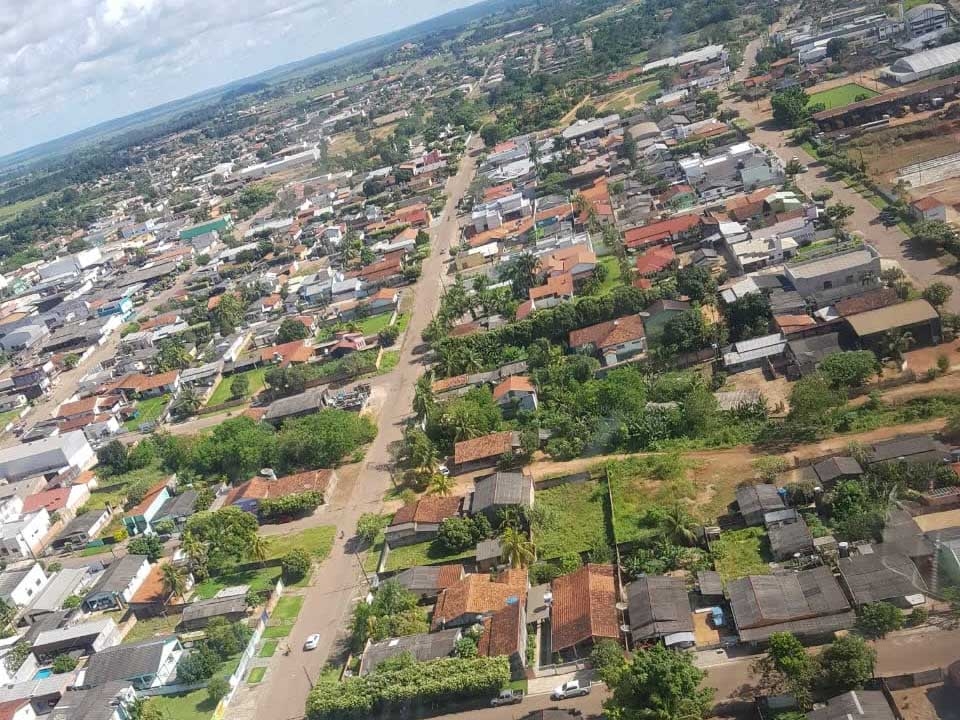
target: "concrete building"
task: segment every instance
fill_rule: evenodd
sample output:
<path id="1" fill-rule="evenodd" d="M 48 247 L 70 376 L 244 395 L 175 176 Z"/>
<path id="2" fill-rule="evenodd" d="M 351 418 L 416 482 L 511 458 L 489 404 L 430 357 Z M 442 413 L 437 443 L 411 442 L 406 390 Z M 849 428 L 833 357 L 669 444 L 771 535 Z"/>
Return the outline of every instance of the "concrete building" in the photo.
<path id="1" fill-rule="evenodd" d="M 823 305 L 860 294 L 879 286 L 881 267 L 879 254 L 873 246 L 866 243 L 849 243 L 828 247 L 794 259 L 785 266 L 786 277 L 805 299 Z"/>
<path id="2" fill-rule="evenodd" d="M 12 569 L 4 571 L 0 576 L 0 598 L 9 605 L 22 608 L 30 604 L 43 590 L 50 580 L 39 563 L 35 562 L 25 569 Z"/>
<path id="3" fill-rule="evenodd" d="M 32 558 L 43 549 L 42 543 L 51 526 L 50 516 L 46 509 L 42 509 L 34 513 L 25 515 L 15 521 L 6 523 L 0 526 L 0 557 L 16 559 L 23 559 Z"/>
<path id="4" fill-rule="evenodd" d="M 0 477 L 12 481 L 36 475 L 55 475 L 65 469 L 81 471 L 89 468 L 94 463 L 95 453 L 82 431 L 73 431 L 61 435 L 30 442 L 0 450 Z"/>

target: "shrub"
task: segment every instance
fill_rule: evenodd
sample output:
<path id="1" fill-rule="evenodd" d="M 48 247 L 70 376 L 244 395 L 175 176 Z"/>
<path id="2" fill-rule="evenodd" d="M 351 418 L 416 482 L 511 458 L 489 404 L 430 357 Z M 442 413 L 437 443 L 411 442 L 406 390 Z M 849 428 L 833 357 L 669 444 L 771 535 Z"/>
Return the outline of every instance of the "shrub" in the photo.
<path id="1" fill-rule="evenodd" d="M 920 607 L 916 607 L 912 609 L 907 618 L 908 624 L 913 627 L 925 624 L 929 617 L 929 612 L 926 608 Z"/>
<path id="2" fill-rule="evenodd" d="M 181 660 L 177 667 L 177 677 L 180 682 L 190 684 L 203 681 L 212 677 L 220 663 L 218 655 L 210 648 L 206 644 L 202 644 L 194 651 Z"/>
<path id="3" fill-rule="evenodd" d="M 281 564 L 282 575 L 285 583 L 294 583 L 299 581 L 306 577 L 309 572 L 311 565 L 311 560 L 309 555 L 303 548 L 294 548 L 282 557 Z"/>
<path id="4" fill-rule="evenodd" d="M 78 660 L 70 655 L 64 654 L 56 656 L 51 664 L 51 668 L 55 674 L 61 674 L 70 672 L 76 668 L 78 664 Z"/>
<path id="5" fill-rule="evenodd" d="M 212 703 L 217 703 L 229 693 L 229 684 L 226 679 L 217 677 L 219 678 L 212 678 L 207 686 L 208 697 Z"/>
<path id="6" fill-rule="evenodd" d="M 608 684 L 612 684 L 619 675 L 625 665 L 624 652 L 618 642 L 610 639 L 605 639 L 595 644 L 590 654 L 590 663 L 602 680 Z"/>
<path id="7" fill-rule="evenodd" d="M 289 495 L 274 499 L 265 499 L 259 503 L 259 513 L 261 518 L 269 520 L 285 517 L 296 517 L 311 514 L 323 501 L 323 495 L 318 491 L 308 491 Z"/>
<path id="8" fill-rule="evenodd" d="M 356 533 L 358 537 L 364 545 L 372 545 L 381 531 L 385 529 L 389 524 L 391 515 L 374 513 L 363 513 L 358 520 L 357 524 Z"/>
<path id="9" fill-rule="evenodd" d="M 861 608 L 860 616 L 858 620 L 858 628 L 866 637 L 875 638 L 885 637 L 891 631 L 901 629 L 904 623 L 904 615 L 901 609 L 887 602 L 878 602 L 865 605 Z"/>
<path id="10" fill-rule="evenodd" d="M 390 325 L 384 328 L 379 332 L 378 337 L 381 346 L 386 347 L 392 346 L 396 341 L 400 333 L 400 329 L 395 323 L 394 325 Z"/>
<path id="11" fill-rule="evenodd" d="M 74 609 L 80 607 L 84 598 L 76 595 L 70 595 L 64 600 L 62 608 L 67 609 Z"/>
<path id="12" fill-rule="evenodd" d="M 163 555 L 163 544 L 156 534 L 138 536 L 129 542 L 128 547 L 129 554 L 140 555 L 145 555 L 151 563 L 156 561 Z"/>
<path id="13" fill-rule="evenodd" d="M 441 523 L 437 538 L 438 542 L 445 551 L 452 554 L 462 552 L 475 545 L 482 539 L 492 534 L 489 522 L 484 515 L 478 515 L 474 518 L 462 518 L 454 517 L 446 519 Z"/>

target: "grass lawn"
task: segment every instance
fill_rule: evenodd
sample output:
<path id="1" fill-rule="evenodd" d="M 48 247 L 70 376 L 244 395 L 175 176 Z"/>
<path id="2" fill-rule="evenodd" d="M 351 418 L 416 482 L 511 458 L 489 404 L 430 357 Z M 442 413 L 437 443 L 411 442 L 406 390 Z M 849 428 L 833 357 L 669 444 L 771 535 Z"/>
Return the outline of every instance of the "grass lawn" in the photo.
<path id="1" fill-rule="evenodd" d="M 606 268 L 607 276 L 600 286 L 600 292 L 604 293 L 608 292 L 621 285 L 621 275 L 620 264 L 617 258 L 613 254 L 599 259 L 599 264 Z"/>
<path id="2" fill-rule="evenodd" d="M 387 557 L 386 570 L 398 570 L 421 565 L 433 565 L 464 558 L 473 557 L 475 552 L 475 548 L 469 548 L 465 551 L 457 554 L 444 554 L 437 543 L 436 546 L 431 540 L 425 542 L 393 548 Z"/>
<path id="3" fill-rule="evenodd" d="M 270 620 L 275 621 L 292 624 L 296 619 L 303 605 L 304 599 L 302 596 L 284 596 L 279 599 Z"/>
<path id="4" fill-rule="evenodd" d="M 604 510 L 606 499 L 606 487 L 597 480 L 580 483 L 571 483 L 544 490 L 538 490 L 536 494 L 536 505 L 540 508 L 545 519 L 534 528 L 534 539 L 539 559 L 553 559 L 565 553 L 586 551 L 606 541 Z"/>
<path id="5" fill-rule="evenodd" d="M 519 690 L 526 693 L 528 689 L 528 680 L 524 678 L 519 680 L 512 680 L 505 685 L 502 689 L 505 690 Z"/>
<path id="6" fill-rule="evenodd" d="M 267 561 L 280 558 L 292 549 L 298 547 L 307 551 L 312 557 L 321 562 L 328 556 L 333 546 L 336 530 L 335 526 L 319 526 L 296 533 L 280 536 L 269 536 L 270 544 L 267 555 Z"/>
<path id="7" fill-rule="evenodd" d="M 140 425 L 149 422 L 156 422 L 167 405 L 170 399 L 170 395 L 163 395 L 138 401 L 136 405 L 137 416 L 124 423 L 125 428 L 130 431 L 137 431 Z"/>
<path id="8" fill-rule="evenodd" d="M 864 86 L 854 83 L 848 83 L 811 95 L 808 101 L 810 105 L 822 103 L 826 106 L 826 110 L 845 106 L 855 102 L 855 98 L 859 95 L 865 95 L 869 97 L 875 97 L 878 93 Z"/>
<path id="9" fill-rule="evenodd" d="M 385 535 L 382 530 L 377 536 L 372 545 L 366 550 L 363 565 L 365 571 L 369 573 L 373 573 L 377 572 L 378 566 L 385 540 Z"/>
<path id="10" fill-rule="evenodd" d="M 186 693 L 153 697 L 148 700 L 148 705 L 158 707 L 161 711 L 161 716 L 178 720 L 209 720 L 218 703 L 209 700 L 206 688 L 196 690 Z M 239 656 L 223 663 L 219 669 L 214 673 L 214 677 L 218 677 L 226 680 L 233 674 L 239 663 Z"/>
<path id="11" fill-rule="evenodd" d="M 639 86 L 638 91 L 634 96 L 634 102 L 639 105 L 648 100 L 659 91 L 661 90 L 660 85 L 658 81 L 651 81 Z"/>
<path id="12" fill-rule="evenodd" d="M 206 580 L 196 586 L 196 591 L 198 599 L 208 599 L 214 597 L 222 588 L 241 585 L 249 585 L 251 590 L 257 591 L 272 589 L 281 575 L 281 569 L 277 567 L 269 567 L 261 569 L 251 570 L 218 576 Z"/>
<path id="13" fill-rule="evenodd" d="M 92 507 L 102 507 L 108 502 L 112 505 L 121 505 L 126 497 L 128 486 L 143 480 L 150 484 L 154 484 L 167 477 L 168 473 L 161 468 L 159 459 L 157 461 L 145 467 L 119 475 L 100 478 L 100 487 L 92 492 L 90 502 Z"/>
<path id="14" fill-rule="evenodd" d="M 248 674 L 247 680 L 248 684 L 257 684 L 261 682 L 266 672 L 266 668 L 261 666 L 262 667 L 256 667 L 250 670 Z"/>
<path id="15" fill-rule="evenodd" d="M 398 316 L 396 324 L 401 334 L 406 331 L 409 324 L 410 318 L 410 313 L 403 313 Z"/>
<path id="16" fill-rule="evenodd" d="M 390 324 L 390 320 L 392 316 L 392 312 L 387 312 L 376 315 L 367 317 L 357 322 L 361 333 L 367 336 L 378 333 Z"/>
<path id="17" fill-rule="evenodd" d="M 274 655 L 278 647 L 278 642 L 274 640 L 269 640 L 262 645 L 262 646 L 258 656 L 262 658 L 268 658 Z"/>
<path id="18" fill-rule="evenodd" d="M 608 463 L 608 474 L 613 500 L 613 523 L 617 544 L 641 539 L 654 533 L 654 529 L 643 527 L 643 520 L 648 510 L 655 506 L 668 507 L 672 504 L 693 498 L 695 494 L 694 484 L 688 476 L 686 463 L 677 455 L 659 455 L 612 462 Z"/>
<path id="19" fill-rule="evenodd" d="M 143 620 L 138 620 L 128 634 L 123 638 L 122 643 L 133 643 L 152 638 L 156 636 L 167 635 L 174 633 L 179 620 L 179 614 L 166 617 L 156 617 Z"/>
<path id="20" fill-rule="evenodd" d="M 388 350 L 383 352 L 379 369 L 377 374 L 385 374 L 390 372 L 398 365 L 400 357 L 400 350 Z"/>
<path id="21" fill-rule="evenodd" d="M 6 427 L 6 425 L 16 420 L 24 409 L 25 408 L 17 408 L 0 414 L 0 430 Z"/>
<path id="22" fill-rule="evenodd" d="M 265 639 L 282 639 L 288 637 L 294 627 L 291 625 L 277 625 L 275 626 L 269 626 L 265 628 L 262 637 Z"/>
<path id="23" fill-rule="evenodd" d="M 715 567 L 724 582 L 750 575 L 758 575 L 769 574 L 770 570 L 768 564 L 772 559 L 766 534 L 762 528 L 751 527 L 741 530 L 724 532 L 711 546 Z"/>
<path id="24" fill-rule="evenodd" d="M 207 406 L 214 406 L 228 401 L 232 398 L 230 393 L 233 380 L 240 375 L 244 376 L 248 379 L 249 393 L 250 398 L 262 390 L 265 386 L 264 376 L 268 368 L 262 367 L 226 377 L 221 379 L 207 402 Z"/>

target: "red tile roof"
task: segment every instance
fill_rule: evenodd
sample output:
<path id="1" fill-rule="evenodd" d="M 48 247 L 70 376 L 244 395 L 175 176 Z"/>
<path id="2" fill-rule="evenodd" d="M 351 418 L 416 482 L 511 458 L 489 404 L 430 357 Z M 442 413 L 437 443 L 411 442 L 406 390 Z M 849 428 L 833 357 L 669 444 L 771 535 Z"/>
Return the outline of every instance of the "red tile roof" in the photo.
<path id="1" fill-rule="evenodd" d="M 656 246 L 638 256 L 636 262 L 636 269 L 639 276 L 645 276 L 654 275 L 667 269 L 676 261 L 677 257 L 676 253 L 672 245 Z"/>
<path id="2" fill-rule="evenodd" d="M 563 273 L 565 274 L 548 277 L 545 285 L 533 287 L 529 289 L 529 299 L 535 302 L 539 299 L 554 297 L 571 297 L 573 294 L 574 282 L 571 273 Z"/>
<path id="3" fill-rule="evenodd" d="M 677 216 L 664 220 L 628 230 L 624 234 L 624 242 L 627 247 L 635 247 L 652 244 L 656 244 L 665 239 L 674 239 L 677 235 L 689 232 L 701 224 L 700 216 L 693 214 Z"/>
<path id="4" fill-rule="evenodd" d="M 480 656 L 488 657 L 509 656 L 520 651 L 521 604 L 518 602 L 502 608 L 483 620 L 483 631 L 478 641 L 478 652 Z"/>
<path id="5" fill-rule="evenodd" d="M 574 572 L 557 578 L 552 582 L 553 604 L 551 612 L 552 630 L 552 647 L 554 651 L 560 651 L 593 638 L 607 638 L 618 639 L 620 634 L 617 619 L 614 570 L 612 565 L 587 564 Z"/>
<path id="6" fill-rule="evenodd" d="M 478 438 L 466 440 L 456 443 L 454 451 L 454 461 L 456 465 L 500 456 L 510 452 L 513 448 L 514 433 L 510 431 L 503 431 L 486 435 Z"/>
<path id="7" fill-rule="evenodd" d="M 928 211 L 943 206 L 942 202 L 933 196 L 928 196 L 912 201 L 911 205 L 918 210 L 923 211 Z"/>
<path id="8" fill-rule="evenodd" d="M 330 485 L 333 477 L 333 470 L 327 469 L 318 469 L 285 476 L 278 478 L 274 481 L 264 477 L 257 476 L 246 482 L 231 489 L 225 498 L 224 505 L 231 505 L 241 500 L 252 500 L 275 499 L 283 496 L 299 494 L 310 491 L 318 491 L 324 494 Z"/>
<path id="9" fill-rule="evenodd" d="M 140 329 L 142 331 L 150 330 L 157 327 L 162 327 L 166 325 L 170 325 L 176 323 L 180 318 L 179 314 L 175 312 L 168 313 L 165 313 L 139 323 Z"/>
<path id="10" fill-rule="evenodd" d="M 30 700 L 28 699 L 18 699 L 0 703 L 0 720 L 13 720 L 19 710 L 26 705 L 30 704 Z"/>
<path id="11" fill-rule="evenodd" d="M 780 328 L 783 333 L 788 334 L 792 332 L 796 332 L 805 328 L 816 325 L 816 321 L 808 315 L 800 315 L 784 314 L 784 315 L 774 315 L 774 323 Z"/>
<path id="12" fill-rule="evenodd" d="M 843 317 L 881 308 L 898 303 L 900 300 L 895 289 L 891 288 L 881 288 L 836 302 L 834 306 L 838 314 Z"/>
<path id="13" fill-rule="evenodd" d="M 306 363 L 313 356 L 314 348 L 306 345 L 305 341 L 301 339 L 278 345 L 260 349 L 260 361 L 266 363 L 273 362 L 275 356 L 279 354 L 281 361 L 280 363 L 281 367 L 285 367 L 292 363 Z"/>
<path id="14" fill-rule="evenodd" d="M 164 490 L 167 484 L 167 479 L 165 478 L 154 485 L 144 497 L 142 501 L 130 510 L 125 513 L 125 517 L 135 517 L 142 516 L 154 501 L 159 494 Z"/>
<path id="15" fill-rule="evenodd" d="M 632 341 L 644 337 L 645 335 L 642 319 L 639 315 L 630 315 L 569 332 L 569 344 L 571 348 L 579 348 L 588 345 L 592 345 L 599 349 Z"/>
<path id="16" fill-rule="evenodd" d="M 461 509 L 463 496 L 443 497 L 425 496 L 412 503 L 403 506 L 395 513 L 391 523 L 392 526 L 413 522 L 422 523 L 438 523 L 445 519 L 458 515 Z"/>
<path id="17" fill-rule="evenodd" d="M 511 195 L 514 191 L 512 184 L 508 183 L 493 186 L 485 189 L 483 195 L 484 202 L 490 202 Z"/>
<path id="18" fill-rule="evenodd" d="M 128 375 L 114 385 L 117 389 L 130 390 L 136 392 L 143 392 L 164 387 L 175 383 L 179 376 L 179 370 L 172 370 L 168 372 L 154 375 L 146 375 L 139 373 Z"/>
<path id="19" fill-rule="evenodd" d="M 535 388 L 529 377 L 520 375 L 515 375 L 507 378 L 497 385 L 493 391 L 493 396 L 495 400 L 499 400 L 511 392 L 527 392 L 531 393 L 535 392 Z"/>
<path id="20" fill-rule="evenodd" d="M 70 493 L 70 487 L 62 487 L 36 493 L 25 498 L 23 502 L 23 513 L 30 513 L 35 512 L 45 507 L 50 513 L 65 509 Z"/>
<path id="21" fill-rule="evenodd" d="M 467 382 L 468 375 L 464 374 L 448 378 L 437 380 L 432 383 L 432 390 L 436 393 L 440 393 L 465 386 Z"/>
<path id="22" fill-rule="evenodd" d="M 466 614 L 476 615 L 498 611 L 507 606 L 508 600 L 521 604 L 525 603 L 526 594 L 528 586 L 527 571 L 523 569 L 510 569 L 494 576 L 487 574 L 469 574 L 443 591 L 438 598 L 434 611 L 432 623 L 433 631 L 442 628 L 446 621 L 452 621 Z"/>

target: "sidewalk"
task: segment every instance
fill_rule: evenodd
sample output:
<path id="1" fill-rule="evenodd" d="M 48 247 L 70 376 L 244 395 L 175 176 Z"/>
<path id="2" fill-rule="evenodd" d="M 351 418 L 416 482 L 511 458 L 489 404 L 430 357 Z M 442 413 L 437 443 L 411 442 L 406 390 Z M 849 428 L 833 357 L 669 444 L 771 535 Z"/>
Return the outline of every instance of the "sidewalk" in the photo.
<path id="1" fill-rule="evenodd" d="M 574 680 L 593 681 L 593 670 L 589 669 L 584 669 L 558 675 L 553 675 L 535 678 L 528 680 L 527 696 L 551 694 L 555 688 L 569 681 Z"/>

